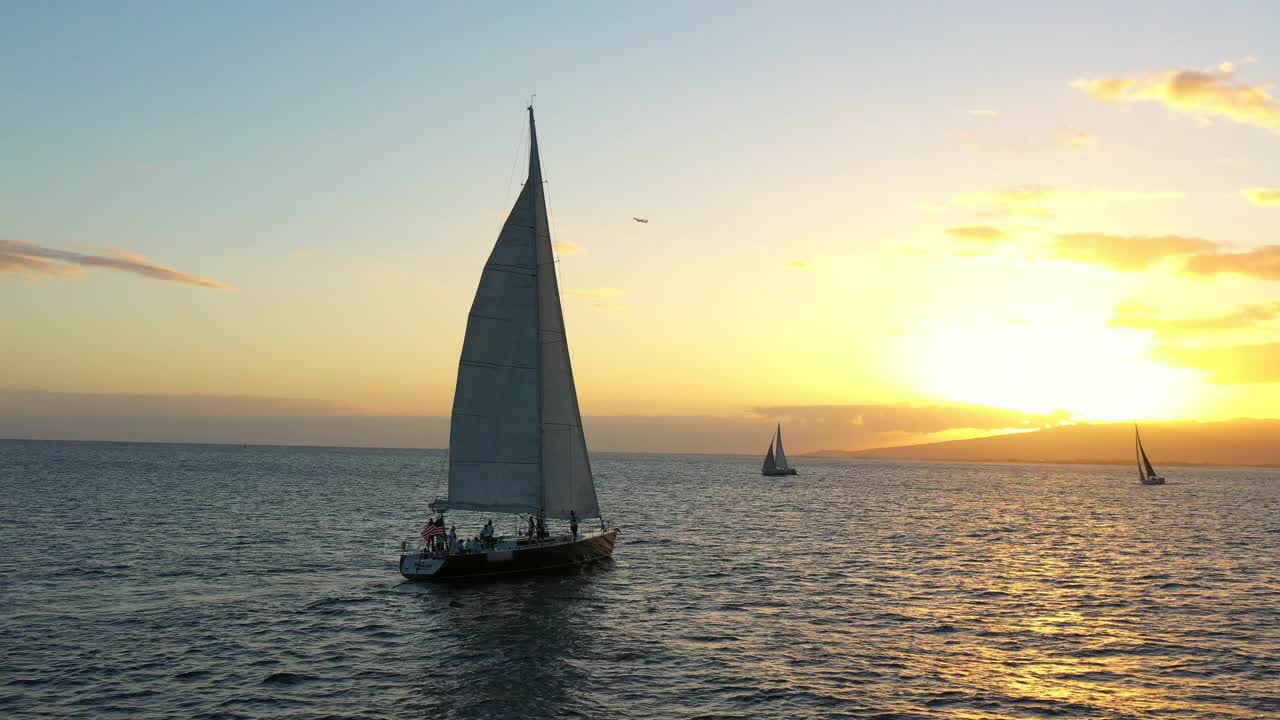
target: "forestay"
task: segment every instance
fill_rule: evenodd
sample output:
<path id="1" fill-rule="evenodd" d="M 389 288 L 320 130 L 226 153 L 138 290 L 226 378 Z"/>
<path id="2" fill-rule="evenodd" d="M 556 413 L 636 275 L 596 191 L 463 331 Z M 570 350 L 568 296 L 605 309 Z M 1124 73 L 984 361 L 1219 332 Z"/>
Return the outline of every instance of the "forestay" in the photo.
<path id="1" fill-rule="evenodd" d="M 530 107 L 530 157 L 528 178 L 484 267 L 469 317 L 460 361 L 451 420 L 449 478 L 449 506 L 454 509 L 506 512 L 545 512 L 549 518 L 568 518 L 571 510 L 581 517 L 600 516 L 571 367 L 550 237 L 533 113 Z"/>

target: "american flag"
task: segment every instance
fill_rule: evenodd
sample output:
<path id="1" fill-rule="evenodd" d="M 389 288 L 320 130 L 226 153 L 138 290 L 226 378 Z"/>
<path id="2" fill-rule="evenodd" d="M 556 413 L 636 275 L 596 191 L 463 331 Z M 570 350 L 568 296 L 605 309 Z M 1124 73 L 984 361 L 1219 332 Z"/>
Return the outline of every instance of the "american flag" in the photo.
<path id="1" fill-rule="evenodd" d="M 438 525 L 431 523 L 424 527 L 420 534 L 424 540 L 428 540 L 433 537 L 438 536 L 444 537 L 446 533 L 442 525 Z"/>

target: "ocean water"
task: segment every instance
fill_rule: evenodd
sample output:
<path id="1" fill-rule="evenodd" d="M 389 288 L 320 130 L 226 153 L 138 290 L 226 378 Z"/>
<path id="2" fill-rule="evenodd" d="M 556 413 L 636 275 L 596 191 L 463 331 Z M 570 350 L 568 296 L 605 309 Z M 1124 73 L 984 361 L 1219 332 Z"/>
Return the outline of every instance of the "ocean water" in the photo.
<path id="1" fill-rule="evenodd" d="M 397 545 L 421 526 L 443 458 L 439 452 L 126 444 L 0 442 L 0 717 L 351 718 L 1153 718 L 1280 718 L 1280 471 L 1167 467 L 1168 486 L 1140 487 L 1132 468 L 804 460 L 798 478 L 762 479 L 754 457 L 595 455 L 601 506 L 623 533 L 614 561 L 575 573 L 460 587 L 405 583 L 396 572 Z M 456 513 L 460 533 L 481 519 Z"/>

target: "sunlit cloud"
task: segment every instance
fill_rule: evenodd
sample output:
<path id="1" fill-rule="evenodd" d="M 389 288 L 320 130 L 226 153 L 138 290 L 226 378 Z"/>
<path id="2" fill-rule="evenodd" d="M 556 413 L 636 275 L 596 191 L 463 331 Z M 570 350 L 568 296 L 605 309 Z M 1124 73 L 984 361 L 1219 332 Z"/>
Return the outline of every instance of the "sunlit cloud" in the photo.
<path id="1" fill-rule="evenodd" d="M 1216 384 L 1231 385 L 1280 382 L 1280 343 L 1265 343 L 1261 344 L 1203 348 L 1174 345 L 1161 345 L 1151 352 L 1155 359 L 1173 366 L 1198 370 L 1210 373 L 1209 380 Z"/>
<path id="2" fill-rule="evenodd" d="M 1097 264 L 1121 271 L 1134 271 L 1146 269 L 1166 259 L 1213 251 L 1220 247 L 1218 243 L 1200 238 L 1173 235 L 1157 236 L 1121 236 L 1095 232 L 1057 235 L 1050 247 L 1051 258 Z"/>
<path id="3" fill-rule="evenodd" d="M 1138 77 L 1121 76 L 1077 79 L 1070 84 L 1100 101 L 1129 103 L 1154 102 L 1162 104 L 1170 111 L 1185 114 L 1202 120 L 1218 117 L 1280 133 L 1280 102 L 1271 96 L 1271 84 L 1250 85 L 1236 79 L 1234 64 L 1224 63 L 1219 67 L 1208 70 L 1189 69 L 1151 73 Z"/>
<path id="4" fill-rule="evenodd" d="M 0 240 L 0 273 L 24 273 L 29 275 L 58 277 L 76 274 L 87 268 L 107 268 L 131 273 L 158 280 L 214 289 L 235 289 L 230 285 L 211 279 L 182 272 L 159 264 L 140 254 L 117 250 L 108 250 L 100 254 L 83 253 L 42 247 L 31 243 L 16 241 Z"/>
<path id="5" fill-rule="evenodd" d="M 972 109 L 968 111 L 969 116 L 994 118 L 999 116 L 1000 112 L 990 109 Z"/>
<path id="6" fill-rule="evenodd" d="M 948 228 L 945 232 L 953 238 L 961 241 L 984 244 L 997 244 L 1009 241 L 1014 238 L 1006 231 L 993 226 L 980 225 L 976 226 L 960 226 Z"/>
<path id="7" fill-rule="evenodd" d="M 1068 149 L 1076 151 L 1082 151 L 1086 149 L 1098 145 L 1098 140 L 1095 134 L 1087 132 L 1068 128 L 1059 130 L 1057 137 L 1059 146 Z"/>
<path id="8" fill-rule="evenodd" d="M 555 240 L 552 244 L 554 250 L 558 256 L 569 256 L 585 254 L 586 250 L 580 245 L 571 241 L 563 240 Z"/>
<path id="9" fill-rule="evenodd" d="M 1280 245 L 1267 245 L 1248 251 L 1235 253 L 1225 252 L 1216 252 L 1200 254 L 1187 258 L 1183 269 L 1190 274 L 1209 276 L 1221 274 L 1237 274 L 1257 279 L 1268 280 L 1280 280 Z"/>
<path id="10" fill-rule="evenodd" d="M 1280 188 L 1259 188 L 1248 188 L 1241 191 L 1241 194 L 1251 203 L 1258 206 L 1280 206 Z"/>
<path id="11" fill-rule="evenodd" d="M 1122 203 L 1181 199 L 1185 194 L 1177 191 L 1154 191 L 1096 188 L 1081 190 L 1058 189 L 1050 185 L 1029 184 L 1012 187 L 957 195 L 950 198 L 953 206 L 1000 209 L 1012 213 L 1042 217 L 1051 217 L 1054 210 L 1070 207 L 1099 206 Z"/>
<path id="12" fill-rule="evenodd" d="M 1159 317 L 1153 308 L 1139 303 L 1133 305 L 1125 303 L 1117 306 L 1109 323 L 1109 327 L 1151 331 L 1162 337 L 1168 338 L 1249 328 L 1267 324 L 1280 317 L 1280 301 L 1270 303 L 1245 305 L 1227 314 L 1172 319 Z"/>

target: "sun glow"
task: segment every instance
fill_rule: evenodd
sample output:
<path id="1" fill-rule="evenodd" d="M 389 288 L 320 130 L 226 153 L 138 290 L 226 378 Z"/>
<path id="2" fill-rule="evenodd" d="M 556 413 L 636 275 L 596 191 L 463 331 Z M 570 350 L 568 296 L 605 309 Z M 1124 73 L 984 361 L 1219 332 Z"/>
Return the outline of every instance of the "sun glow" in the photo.
<path id="1" fill-rule="evenodd" d="M 1058 409 L 1070 411 L 1076 419 L 1110 421 L 1134 419 L 1165 419 L 1181 416 L 1186 410 L 1186 373 L 1161 366 L 1143 357 L 1149 341 L 1136 333 L 1086 327 L 1036 327 L 1008 324 L 1000 326 L 950 327 L 921 338 L 919 377 L 928 392 L 953 401 L 1004 407 L 1030 412 L 1046 412 Z"/>

